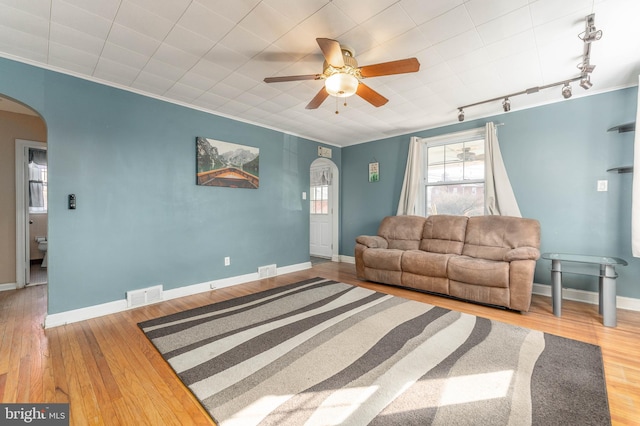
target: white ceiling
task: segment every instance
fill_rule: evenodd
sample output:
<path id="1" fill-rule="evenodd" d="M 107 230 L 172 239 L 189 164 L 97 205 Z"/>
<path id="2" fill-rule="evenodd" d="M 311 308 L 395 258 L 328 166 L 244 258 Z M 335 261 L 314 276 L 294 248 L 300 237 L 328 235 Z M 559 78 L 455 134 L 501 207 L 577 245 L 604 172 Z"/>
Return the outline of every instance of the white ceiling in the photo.
<path id="1" fill-rule="evenodd" d="M 604 33 L 602 39 L 592 44 L 591 63 L 597 65 L 591 77 L 593 87 L 587 91 L 573 83 L 573 98 L 638 84 L 640 69 L 640 0 L 175 0 L 0 0 L 0 56 L 10 58 L 226 116 L 334 145 L 344 146 L 457 122 L 458 107 L 578 76 L 584 45 L 577 35 L 585 30 L 585 16 L 595 11 L 595 26 Z M 366 84 L 390 100 L 378 109 L 354 95 L 336 116 L 336 98 L 328 98 L 316 111 L 304 108 L 322 86 L 322 80 L 265 84 L 263 77 L 321 73 L 323 59 L 315 38 L 328 37 L 354 48 L 360 66 L 417 56 L 422 68 L 416 73 L 366 79 Z M 559 87 L 511 98 L 512 111 L 546 103 L 563 101 Z M 466 109 L 467 120 L 502 112 L 500 101 Z"/>

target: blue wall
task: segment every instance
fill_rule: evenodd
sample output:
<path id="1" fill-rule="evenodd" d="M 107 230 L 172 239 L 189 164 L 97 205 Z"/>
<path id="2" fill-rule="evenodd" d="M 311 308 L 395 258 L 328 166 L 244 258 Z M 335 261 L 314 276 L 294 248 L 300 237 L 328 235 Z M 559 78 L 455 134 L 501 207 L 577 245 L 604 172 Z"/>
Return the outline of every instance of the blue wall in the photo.
<path id="1" fill-rule="evenodd" d="M 48 127 L 49 167 L 49 314 L 123 299 L 127 290 L 162 284 L 168 289 L 256 272 L 259 266 L 276 263 L 279 267 L 309 262 L 309 201 L 302 201 L 302 192 L 309 189 L 309 167 L 317 155 L 317 143 L 288 135 L 7 60 L 0 59 L 0 92 L 32 106 L 44 117 Z M 260 187 L 256 190 L 195 186 L 195 139 L 198 135 L 260 148 Z M 73 192 L 77 197 L 77 210 L 67 210 L 67 196 Z M 340 150 L 333 148 L 333 161 L 340 167 Z M 224 267 L 224 256 L 231 256 L 231 266 Z"/>
<path id="2" fill-rule="evenodd" d="M 488 120 L 505 124 L 497 129 L 502 155 L 523 216 L 539 219 L 542 230 L 541 252 L 550 251 L 614 256 L 628 260 L 630 266 L 618 268 L 618 295 L 640 298 L 640 259 L 632 258 L 630 239 L 632 174 L 606 172 L 608 168 L 632 163 L 634 133 L 606 132 L 612 126 L 635 121 L 638 87 L 564 101 L 544 106 L 416 133 L 421 138 L 483 126 Z M 382 217 L 395 214 L 402 185 L 410 134 L 343 148 L 342 225 L 341 254 L 353 256 L 356 236 L 363 234 L 375 234 Z M 597 292 L 597 278 L 565 275 L 563 282 L 568 287 Z M 549 261 L 539 260 L 536 272 L 536 282 L 550 284 Z M 380 183 L 367 182 L 367 164 L 374 158 L 380 162 Z M 609 192 L 596 192 L 596 182 L 604 179 L 608 180 Z M 466 112 L 468 117 L 473 115 L 472 109 Z"/>

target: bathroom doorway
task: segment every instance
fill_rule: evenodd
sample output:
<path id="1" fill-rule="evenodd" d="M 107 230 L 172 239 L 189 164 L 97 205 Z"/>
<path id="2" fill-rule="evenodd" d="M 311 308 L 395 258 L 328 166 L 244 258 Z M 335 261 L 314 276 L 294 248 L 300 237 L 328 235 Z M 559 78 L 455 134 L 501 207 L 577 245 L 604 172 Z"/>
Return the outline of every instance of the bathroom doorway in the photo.
<path id="1" fill-rule="evenodd" d="M 48 204 L 47 200 L 48 180 L 47 147 L 46 143 L 16 139 L 16 256 L 17 264 L 16 269 L 17 287 L 21 288 L 27 285 L 44 284 L 48 282 L 47 272 L 48 230 Z"/>

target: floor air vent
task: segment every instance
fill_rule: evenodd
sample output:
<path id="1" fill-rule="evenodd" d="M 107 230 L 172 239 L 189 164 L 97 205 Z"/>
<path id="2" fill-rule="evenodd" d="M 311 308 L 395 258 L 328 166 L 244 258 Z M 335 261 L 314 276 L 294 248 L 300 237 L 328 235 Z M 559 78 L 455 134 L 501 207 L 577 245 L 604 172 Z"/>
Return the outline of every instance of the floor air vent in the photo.
<path id="1" fill-rule="evenodd" d="M 144 289 L 128 291 L 126 294 L 127 296 L 127 307 L 135 307 L 157 302 L 163 300 L 163 288 L 161 284 L 157 286 L 149 287 Z"/>
<path id="2" fill-rule="evenodd" d="M 277 265 L 275 264 L 271 264 L 273 265 L 269 265 L 263 266 L 258 268 L 258 277 L 262 279 L 263 278 L 275 277 L 277 274 Z"/>

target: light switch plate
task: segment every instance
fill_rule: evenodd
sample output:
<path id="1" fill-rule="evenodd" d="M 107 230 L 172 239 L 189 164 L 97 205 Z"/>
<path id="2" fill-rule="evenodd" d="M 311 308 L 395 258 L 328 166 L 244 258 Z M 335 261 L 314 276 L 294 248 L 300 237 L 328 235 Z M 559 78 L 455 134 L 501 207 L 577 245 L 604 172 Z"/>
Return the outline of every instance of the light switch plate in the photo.
<path id="1" fill-rule="evenodd" d="M 608 181 L 606 180 L 598 180 L 597 183 L 597 191 L 600 192 L 604 192 L 608 191 Z"/>

